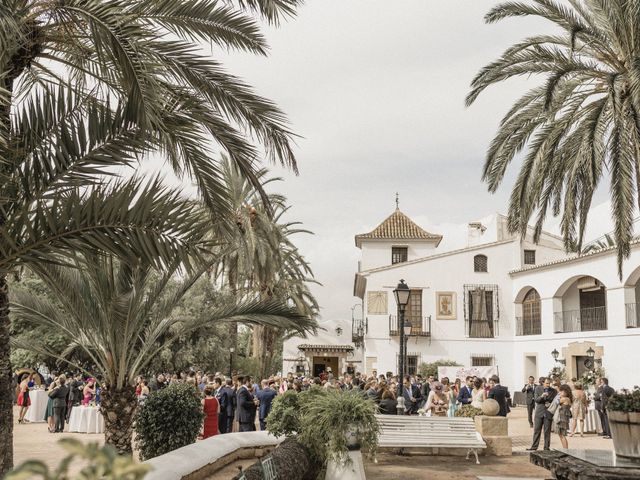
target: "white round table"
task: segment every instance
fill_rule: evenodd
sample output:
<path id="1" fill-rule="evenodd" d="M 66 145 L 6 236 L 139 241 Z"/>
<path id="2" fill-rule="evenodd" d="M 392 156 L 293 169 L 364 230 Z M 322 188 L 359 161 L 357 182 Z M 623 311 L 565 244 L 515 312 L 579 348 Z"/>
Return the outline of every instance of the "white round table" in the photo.
<path id="1" fill-rule="evenodd" d="M 25 417 L 28 421 L 32 423 L 45 422 L 45 416 L 47 405 L 49 399 L 47 391 L 43 390 L 36 389 L 29 391 L 29 396 L 31 403 L 31 405 L 28 410 Z"/>
<path id="2" fill-rule="evenodd" d="M 589 408 L 585 417 L 585 421 L 584 426 L 585 433 L 602 433 L 602 426 L 598 412 L 595 409 Z"/>
<path id="3" fill-rule="evenodd" d="M 103 417 L 99 410 L 99 407 L 81 406 L 74 406 L 71 411 L 69 422 L 68 432 L 93 433 L 104 433 L 104 422 Z"/>

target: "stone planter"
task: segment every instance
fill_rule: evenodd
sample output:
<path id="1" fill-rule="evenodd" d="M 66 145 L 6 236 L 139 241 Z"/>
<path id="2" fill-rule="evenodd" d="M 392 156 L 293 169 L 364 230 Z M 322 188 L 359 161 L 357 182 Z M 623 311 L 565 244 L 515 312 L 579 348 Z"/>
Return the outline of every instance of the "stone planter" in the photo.
<path id="1" fill-rule="evenodd" d="M 632 412 L 608 411 L 609 423 L 614 445 L 615 454 L 640 461 L 640 413 L 636 412 Z"/>

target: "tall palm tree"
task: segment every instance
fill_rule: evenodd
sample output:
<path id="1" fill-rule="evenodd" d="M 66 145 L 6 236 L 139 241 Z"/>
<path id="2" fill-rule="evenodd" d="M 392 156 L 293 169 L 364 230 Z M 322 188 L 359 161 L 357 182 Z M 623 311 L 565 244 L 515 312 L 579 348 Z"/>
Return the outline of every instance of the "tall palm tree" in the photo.
<path id="1" fill-rule="evenodd" d="M 485 19 L 489 24 L 510 17 L 534 16 L 551 23 L 558 29 L 558 33 L 533 35 L 508 48 L 499 59 L 485 66 L 473 80 L 467 99 L 468 106 L 489 86 L 517 76 L 543 77 L 541 84 L 527 91 L 505 115 L 488 150 L 482 177 L 493 193 L 500 185 L 508 165 L 519 152 L 523 151 L 522 165 L 511 195 L 509 210 L 509 228 L 524 234 L 529 220 L 536 215 L 535 235 L 537 240 L 548 212 L 561 216 L 561 226 L 566 248 L 580 250 L 594 193 L 601 180 L 608 177 L 619 272 L 630 251 L 634 213 L 639 205 L 640 163 L 640 0 L 532 0 L 500 3 L 487 13 Z"/>
<path id="2" fill-rule="evenodd" d="M 140 197 L 130 183 L 114 201 L 107 198 L 119 189 L 100 185 L 101 174 L 112 173 L 114 166 L 131 165 L 153 151 L 165 157 L 178 176 L 194 180 L 206 205 L 220 216 L 228 210 L 228 200 L 213 151 L 224 150 L 247 178 L 255 184 L 256 152 L 264 150 L 270 159 L 292 167 L 296 166 L 285 116 L 273 103 L 262 97 L 201 50 L 202 43 L 264 55 L 268 46 L 253 15 L 257 14 L 274 23 L 293 13 L 300 0 L 188 0 L 177 2 L 162 0 L 5 0 L 0 3 L 0 258 L 0 477 L 12 467 L 12 421 L 9 349 L 8 285 L 6 276 L 19 264 L 58 259 L 54 254 L 96 246 L 119 255 L 134 251 L 151 261 L 151 254 L 161 253 L 165 262 L 180 249 L 174 246 L 182 227 L 169 228 L 181 213 L 161 206 L 170 195 L 155 188 Z"/>
<path id="3" fill-rule="evenodd" d="M 289 302 L 310 317 L 316 318 L 319 307 L 316 300 L 309 290 L 309 283 L 315 282 L 310 266 L 293 243 L 290 237 L 297 233 L 311 233 L 300 228 L 298 222 L 284 222 L 282 218 L 288 210 L 286 198 L 280 194 L 268 193 L 268 209 L 263 203 L 259 191 L 246 179 L 232 162 L 225 161 L 223 165 L 224 178 L 235 215 L 226 217 L 216 225 L 216 236 L 226 239 L 226 243 L 234 247 L 221 256 L 223 267 L 221 271 L 232 291 L 241 294 L 246 291 L 259 293 L 263 299 L 276 298 Z M 259 363 L 258 370 L 262 376 L 269 371 L 268 361 L 271 357 L 277 336 L 285 332 L 266 326 L 256 325 L 254 329 L 252 355 Z M 281 179 L 268 176 L 267 169 L 262 169 L 255 174 L 265 191 L 270 184 Z M 230 332 L 233 347 L 238 328 L 231 323 Z"/>
<path id="4" fill-rule="evenodd" d="M 63 333 L 73 340 L 67 350 L 60 355 L 63 360 L 74 350 L 79 349 L 90 357 L 97 370 L 89 373 L 101 375 L 104 383 L 101 407 L 105 421 L 105 440 L 116 447 L 120 453 L 131 453 L 132 424 L 136 403 L 134 383 L 136 378 L 155 358 L 162 349 L 200 329 L 211 322 L 235 321 L 279 326 L 300 332 L 313 331 L 316 322 L 294 308 L 280 302 L 246 298 L 238 302 L 234 297 L 220 295 L 209 308 L 207 317 L 185 318 L 181 316 L 172 316 L 172 312 L 185 294 L 208 268 L 209 263 L 205 263 L 177 285 L 173 282 L 179 263 L 173 263 L 158 277 L 149 264 L 142 262 L 132 265 L 104 255 L 87 257 L 75 268 L 53 265 L 40 265 L 33 268 L 64 308 L 59 310 L 49 299 L 35 297 L 21 290 L 15 290 L 12 306 L 15 315 L 25 321 L 47 326 Z M 29 345 L 33 349 L 43 348 L 43 345 Z"/>

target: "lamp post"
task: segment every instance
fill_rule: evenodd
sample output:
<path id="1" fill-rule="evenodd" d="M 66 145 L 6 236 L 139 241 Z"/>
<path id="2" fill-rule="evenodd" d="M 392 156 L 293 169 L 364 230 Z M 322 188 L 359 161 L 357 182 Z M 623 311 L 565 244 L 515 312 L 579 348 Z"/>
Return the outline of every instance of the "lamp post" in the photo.
<path id="1" fill-rule="evenodd" d="M 404 280 L 401 280 L 393 292 L 395 297 L 398 310 L 398 327 L 400 339 L 399 366 L 399 377 L 397 405 L 398 414 L 403 415 L 405 408 L 403 393 L 404 367 L 404 326 L 404 315 L 406 306 L 408 303 L 410 295 L 410 291 L 409 287 Z"/>
<path id="2" fill-rule="evenodd" d="M 552 357 L 553 357 L 555 362 L 561 364 L 566 365 L 566 359 L 558 359 L 559 355 L 559 354 L 558 350 L 554 348 L 554 349 L 551 353 Z"/>
<path id="3" fill-rule="evenodd" d="M 232 371 L 233 355 L 235 351 L 235 349 L 234 347 L 230 347 L 229 352 L 230 352 L 229 363 L 229 378 L 233 377 L 232 376 Z"/>
<path id="4" fill-rule="evenodd" d="M 595 350 L 593 348 L 589 347 L 589 348 L 586 352 L 589 358 L 594 359 L 595 354 Z"/>

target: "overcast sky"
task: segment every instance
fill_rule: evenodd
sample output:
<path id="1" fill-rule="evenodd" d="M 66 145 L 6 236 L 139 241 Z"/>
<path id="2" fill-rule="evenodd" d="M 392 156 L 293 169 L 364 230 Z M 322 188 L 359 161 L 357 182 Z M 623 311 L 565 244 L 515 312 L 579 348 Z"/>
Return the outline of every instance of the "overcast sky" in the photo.
<path id="1" fill-rule="evenodd" d="M 394 210 L 395 192 L 400 192 L 400 208 L 423 227 L 446 237 L 460 231 L 459 226 L 496 212 L 505 212 L 515 169 L 511 168 L 506 184 L 497 194 L 489 194 L 480 180 L 484 154 L 499 121 L 513 100 L 529 85 L 523 81 L 506 83 L 483 94 L 472 108 L 463 107 L 470 80 L 483 65 L 497 57 L 506 47 L 530 34 L 549 28 L 532 19 L 515 19 L 485 26 L 483 16 L 496 1 L 476 0 L 453 1 L 417 0 L 309 0 L 296 18 L 275 29 L 265 30 L 272 50 L 268 59 L 238 53 L 216 54 L 230 70 L 255 86 L 259 93 L 276 101 L 289 117 L 294 131 L 303 137 L 298 141 L 299 178 L 275 167 L 274 174 L 287 177 L 279 187 L 292 203 L 291 218 L 302 221 L 316 235 L 299 237 L 297 243 L 324 286 L 314 289 L 322 307 L 323 320 L 350 320 L 351 306 L 359 300 L 352 296 L 353 278 L 360 252 L 354 245 L 354 235 L 370 231 Z M 602 222 L 593 222 L 592 237 L 604 233 Z M 608 218 L 608 204 L 598 207 L 597 217 Z M 597 196 L 599 204 L 606 199 L 606 191 Z"/>

